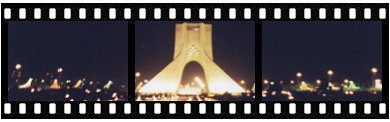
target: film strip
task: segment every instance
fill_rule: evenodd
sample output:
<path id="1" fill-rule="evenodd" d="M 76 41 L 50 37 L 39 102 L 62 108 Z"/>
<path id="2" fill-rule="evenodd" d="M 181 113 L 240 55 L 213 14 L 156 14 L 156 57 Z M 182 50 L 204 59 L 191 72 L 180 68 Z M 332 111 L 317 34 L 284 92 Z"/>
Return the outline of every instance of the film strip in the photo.
<path id="1" fill-rule="evenodd" d="M 2 60 L 2 80 L 7 82 L 1 82 L 2 89 L 2 118 L 10 118 L 14 119 L 29 118 L 138 118 L 144 119 L 155 118 L 249 118 L 266 119 L 299 118 L 389 118 L 388 109 L 388 68 L 388 44 L 389 36 L 388 3 L 367 4 L 226 4 L 86 4 L 2 4 L 2 58 L 7 60 Z M 287 22 L 312 23 L 374 23 L 379 26 L 371 31 L 379 32 L 380 56 L 379 65 L 371 69 L 373 74 L 368 76 L 374 83 L 373 88 L 362 88 L 369 85 L 359 85 L 355 86 L 353 80 L 344 82 L 349 85 L 344 88 L 342 80 L 338 84 L 340 88 L 327 83 L 326 88 L 335 89 L 336 93 L 328 89 L 326 93 L 321 91 L 321 84 L 316 87 L 305 86 L 299 71 L 293 79 L 289 88 L 296 88 L 291 85 L 299 81 L 297 92 L 278 90 L 274 84 L 282 86 L 283 82 L 269 81 L 259 77 L 259 73 L 265 58 L 262 53 L 267 30 L 265 26 L 273 22 L 282 23 Z M 177 30 L 183 29 L 185 34 L 191 35 L 194 31 L 208 33 L 212 23 L 214 31 L 218 28 L 241 31 L 239 27 L 247 26 L 236 23 L 245 23 L 251 25 L 253 32 L 244 31 L 240 34 L 251 33 L 255 42 L 247 42 L 255 45 L 253 51 L 255 81 L 249 83 L 242 81 L 236 83 L 248 89 L 240 93 L 241 97 L 237 97 L 233 95 L 235 87 L 234 83 L 229 83 L 229 78 L 224 79 L 225 83 L 214 85 L 217 81 L 209 77 L 213 75 L 205 67 L 215 67 L 207 62 L 198 61 L 207 77 L 207 85 L 203 84 L 202 78 L 196 78 L 192 86 L 199 86 L 199 95 L 176 95 L 180 93 L 184 94 L 193 91 L 187 90 L 181 91 L 181 84 L 178 89 L 170 87 L 170 83 L 158 84 L 165 79 L 156 77 L 150 81 L 137 78 L 142 74 L 131 69 L 137 69 L 137 59 L 139 55 L 148 54 L 136 46 L 145 47 L 145 43 L 139 44 L 139 39 L 144 40 L 160 38 L 161 34 L 155 38 L 147 38 L 150 32 L 151 36 L 163 32 L 157 25 L 171 22 L 169 28 L 176 26 L 176 36 L 170 38 L 176 40 L 183 37 L 176 37 L 182 32 Z M 78 80 L 66 80 L 65 75 L 67 67 L 59 67 L 55 73 L 48 73 L 51 79 L 29 78 L 38 73 L 27 73 L 30 77 L 20 76 L 22 67 L 26 67 L 26 72 L 35 72 L 27 68 L 35 67 L 14 62 L 29 62 L 17 58 L 19 49 L 24 47 L 9 47 L 24 43 L 14 41 L 21 38 L 16 38 L 15 33 L 23 37 L 30 33 L 48 30 L 54 30 L 66 34 L 76 30 L 66 30 L 67 26 L 88 28 L 82 32 L 88 39 L 109 38 L 121 40 L 120 36 L 113 38 L 121 31 L 106 29 L 111 28 L 121 29 L 117 24 L 125 29 L 124 39 L 130 43 L 121 43 L 110 49 L 122 49 L 119 45 L 124 45 L 130 48 L 135 47 L 135 51 L 127 48 L 125 54 L 132 58 L 124 58 L 128 63 L 126 67 L 131 68 L 125 72 L 136 76 L 128 75 L 126 80 L 132 78 L 137 79 L 135 83 L 128 81 L 126 85 L 113 81 L 104 82 L 94 81 L 88 82 L 90 77 Z M 203 53 L 218 63 L 218 51 L 212 52 L 221 43 L 211 42 L 213 47 L 203 43 L 190 45 L 184 57 L 196 60 L 209 60 L 190 55 Z M 113 45 L 101 42 L 103 44 L 85 48 L 100 54 L 112 55 L 114 63 L 116 54 L 121 52 L 106 53 L 95 50 L 98 46 L 109 47 Z M 325 97 L 333 95 L 337 99 L 327 98 L 313 99 L 301 97 L 295 94 L 308 95 L 314 94 Z M 103 36 L 96 38 L 88 37 L 89 33 L 94 33 L 95 26 L 102 27 L 95 30 L 105 30 Z M 269 99 L 276 94 L 282 94 L 288 96 L 287 100 Z M 328 70 L 326 80 L 317 80 L 319 84 L 327 80 L 332 81 L 333 70 Z M 47 36 L 51 39 L 48 31 L 38 37 L 33 36 L 32 40 Z M 80 53 L 63 52 L 56 50 L 48 50 L 75 56 Z M 176 55 L 176 50 L 182 48 L 175 46 L 174 59 L 182 56 L 179 51 Z M 90 44 L 86 43 L 65 42 L 73 44 L 69 48 L 73 50 L 72 46 Z M 39 58 L 47 58 L 32 50 L 28 51 Z M 218 22 L 224 22 L 238 25 L 229 27 Z M 176 90 L 175 95 L 167 93 L 171 88 Z M 153 96 L 154 91 L 149 90 L 159 90 L 163 92 Z M 218 85 L 228 87 L 220 92 Z M 364 93 L 363 97 L 348 97 Z M 16 83 L 19 79 L 27 84 Z M 113 25 L 99 25 L 102 23 L 110 23 Z M 154 43 L 151 45 L 165 45 L 162 43 Z M 113 88 L 126 89 L 121 92 Z M 307 90 L 308 94 L 300 92 L 300 90 Z M 63 59 L 66 64 L 72 60 Z M 167 64 L 159 64 L 162 69 Z M 217 72 L 221 72 L 217 69 L 208 69 Z M 206 41 L 208 36 L 201 35 Z M 44 25 L 47 23 L 58 23 L 51 25 Z M 58 38 L 73 39 L 64 36 Z M 50 85 L 41 85 L 46 81 Z M 376 89 L 378 85 L 374 84 L 380 84 L 380 90 Z M 219 65 L 223 70 L 226 65 Z M 33 65 L 38 62 L 25 63 Z M 172 31 L 166 35 L 174 35 Z M 80 91 L 82 95 L 75 97 Z M 358 24 L 354 27 L 364 27 Z M 136 88 L 142 82 L 141 88 Z M 85 27 L 86 23 L 93 23 Z M 23 30 L 30 27 L 30 31 Z M 159 52 L 158 48 L 151 48 Z M 182 46 L 185 51 L 187 46 Z M 213 73 L 219 76 L 221 73 Z M 94 70 L 105 70 L 97 68 Z M 224 78 L 230 76 L 220 76 Z M 39 65 L 34 68 L 42 67 Z"/>

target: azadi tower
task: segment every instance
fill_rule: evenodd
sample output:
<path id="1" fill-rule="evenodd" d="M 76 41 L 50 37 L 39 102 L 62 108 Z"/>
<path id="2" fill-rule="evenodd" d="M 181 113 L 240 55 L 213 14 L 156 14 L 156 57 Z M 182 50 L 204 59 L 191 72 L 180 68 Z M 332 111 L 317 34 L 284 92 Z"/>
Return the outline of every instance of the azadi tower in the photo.
<path id="1" fill-rule="evenodd" d="M 176 94 L 178 91 L 185 66 L 190 62 L 198 62 L 203 69 L 205 74 L 207 93 L 210 94 L 222 94 L 226 93 L 237 94 L 244 92 L 244 89 L 238 84 L 227 74 L 213 61 L 212 38 L 212 24 L 196 23 L 184 23 L 182 24 L 176 24 L 175 41 L 175 47 L 174 51 L 173 60 L 147 84 L 142 87 L 139 92 L 143 94 L 152 94 L 167 93 Z"/>

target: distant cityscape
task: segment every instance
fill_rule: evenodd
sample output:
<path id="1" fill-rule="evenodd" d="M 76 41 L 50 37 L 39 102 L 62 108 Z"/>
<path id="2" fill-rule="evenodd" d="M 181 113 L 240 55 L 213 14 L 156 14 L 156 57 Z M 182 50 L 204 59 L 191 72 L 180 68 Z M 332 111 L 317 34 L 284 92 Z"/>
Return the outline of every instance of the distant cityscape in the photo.
<path id="1" fill-rule="evenodd" d="M 128 87 L 124 85 L 118 84 L 111 80 L 107 81 L 93 81 L 86 78 L 73 79 L 69 78 L 64 78 L 63 75 L 65 72 L 64 68 L 59 67 L 55 73 L 49 73 L 51 72 L 44 73 L 44 77 L 24 77 L 22 64 L 16 64 L 8 83 L 8 99 L 11 101 L 127 101 L 128 97 L 127 91 Z"/>
<path id="2" fill-rule="evenodd" d="M 37 78 L 30 77 L 30 78 L 23 77 L 22 68 L 22 64 L 16 64 L 11 76 L 8 89 L 9 93 L 9 100 L 44 101 L 127 101 L 127 86 L 117 84 L 113 81 L 89 81 L 85 78 L 75 79 L 64 79 L 62 76 L 64 69 L 60 66 L 55 73 L 45 73 L 45 77 Z M 316 81 L 305 81 L 303 72 L 297 72 L 295 79 L 288 81 L 277 81 L 265 79 L 262 80 L 262 87 L 261 96 L 263 101 L 304 101 L 308 100 L 312 101 L 331 100 L 341 101 L 346 100 L 363 101 L 368 100 L 370 101 L 381 100 L 382 88 L 382 80 L 378 75 L 378 69 L 374 67 L 370 70 L 371 78 L 370 85 L 360 84 L 350 79 L 333 79 L 334 72 L 331 69 L 326 72 L 327 76 L 326 80 L 317 79 Z M 137 92 L 142 86 L 148 83 L 147 79 L 141 80 L 141 73 L 136 71 L 135 78 L 135 84 L 136 100 L 139 101 L 208 101 L 230 101 L 234 100 L 241 101 L 247 101 L 254 100 L 255 96 L 255 84 L 249 85 L 243 80 L 238 83 L 246 90 L 242 94 L 238 95 L 227 94 L 221 95 L 198 94 L 197 88 L 205 85 L 197 78 L 192 82 L 186 85 L 180 85 L 187 90 L 179 93 L 181 94 L 160 94 L 142 95 Z"/>
<path id="3" fill-rule="evenodd" d="M 371 81 L 366 81 L 371 83 L 369 85 L 365 85 L 355 82 L 351 79 L 346 79 L 346 78 L 342 80 L 333 78 L 334 72 L 333 70 L 328 70 L 326 73 L 328 78 L 325 80 L 318 79 L 314 81 L 305 81 L 303 72 L 296 72 L 296 79 L 289 81 L 276 81 L 265 79 L 263 79 L 262 84 L 262 100 L 267 101 L 282 101 L 286 100 L 293 101 L 291 100 L 298 101 L 356 101 L 381 101 L 382 86 L 382 82 L 381 78 L 377 75 L 379 71 L 374 66 L 371 70 Z"/>

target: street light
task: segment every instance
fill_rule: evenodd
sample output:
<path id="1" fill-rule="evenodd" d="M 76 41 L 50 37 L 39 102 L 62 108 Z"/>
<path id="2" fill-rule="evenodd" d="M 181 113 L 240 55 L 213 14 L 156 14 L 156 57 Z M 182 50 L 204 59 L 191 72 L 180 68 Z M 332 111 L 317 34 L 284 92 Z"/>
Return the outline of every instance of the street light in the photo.
<path id="1" fill-rule="evenodd" d="M 321 84 L 321 80 L 317 79 L 316 82 L 318 85 Z"/>
<path id="2" fill-rule="evenodd" d="M 378 72 L 378 69 L 374 67 L 371 69 L 371 71 L 374 75 L 375 74 Z"/>
<path id="3" fill-rule="evenodd" d="M 302 78 L 302 73 L 299 72 L 295 75 L 300 78 L 301 76 Z"/>
<path id="4" fill-rule="evenodd" d="M 335 73 L 331 70 L 328 70 L 327 74 L 330 76 L 331 76 Z"/>
<path id="5" fill-rule="evenodd" d="M 270 82 L 268 80 L 264 80 L 263 82 L 264 84 L 268 84 Z"/>
<path id="6" fill-rule="evenodd" d="M 14 71 L 12 76 L 15 80 L 16 83 L 18 84 L 18 83 L 21 78 L 21 71 L 22 65 L 20 64 L 16 64 L 15 67 L 15 71 Z"/>
<path id="7" fill-rule="evenodd" d="M 137 78 L 141 76 L 141 73 L 140 72 L 136 72 L 135 74 L 135 78 L 136 76 Z"/>
<path id="8" fill-rule="evenodd" d="M 297 80 L 297 82 L 300 83 L 300 80 L 303 75 L 301 72 L 299 72 L 296 74 Z"/>
<path id="9" fill-rule="evenodd" d="M 374 68 L 371 68 L 372 76 L 373 86 L 375 86 L 375 79 L 378 77 L 376 77 L 378 70 L 376 67 L 372 67 Z"/>
<path id="10" fill-rule="evenodd" d="M 344 84 L 346 84 L 350 82 L 348 81 L 350 80 L 346 79 L 344 80 Z"/>
<path id="11" fill-rule="evenodd" d="M 329 70 L 327 71 L 329 83 L 330 82 L 332 81 L 332 77 L 334 73 L 332 70 Z"/>
<path id="12" fill-rule="evenodd" d="M 15 68 L 16 70 L 20 70 L 22 66 L 21 64 L 16 64 Z"/>
<path id="13" fill-rule="evenodd" d="M 62 73 L 63 72 L 63 68 L 59 67 L 57 70 L 58 73 Z"/>
<path id="14" fill-rule="evenodd" d="M 59 67 L 57 70 L 58 74 L 59 72 L 58 80 L 61 81 L 61 76 L 62 78 L 61 73 L 63 72 L 63 68 Z"/>
<path id="15" fill-rule="evenodd" d="M 141 73 L 140 72 L 136 72 L 135 75 L 135 82 L 137 82 L 137 81 L 141 75 Z"/>

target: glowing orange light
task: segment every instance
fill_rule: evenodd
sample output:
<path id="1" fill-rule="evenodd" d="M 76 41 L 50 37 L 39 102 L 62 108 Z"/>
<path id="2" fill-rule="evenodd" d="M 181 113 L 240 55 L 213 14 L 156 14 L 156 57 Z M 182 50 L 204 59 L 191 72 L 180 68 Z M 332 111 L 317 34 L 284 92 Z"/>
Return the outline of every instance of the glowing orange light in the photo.
<path id="1" fill-rule="evenodd" d="M 53 83 L 50 85 L 50 89 L 55 90 L 59 90 L 61 88 L 60 85 L 60 84 L 56 78 Z"/>

